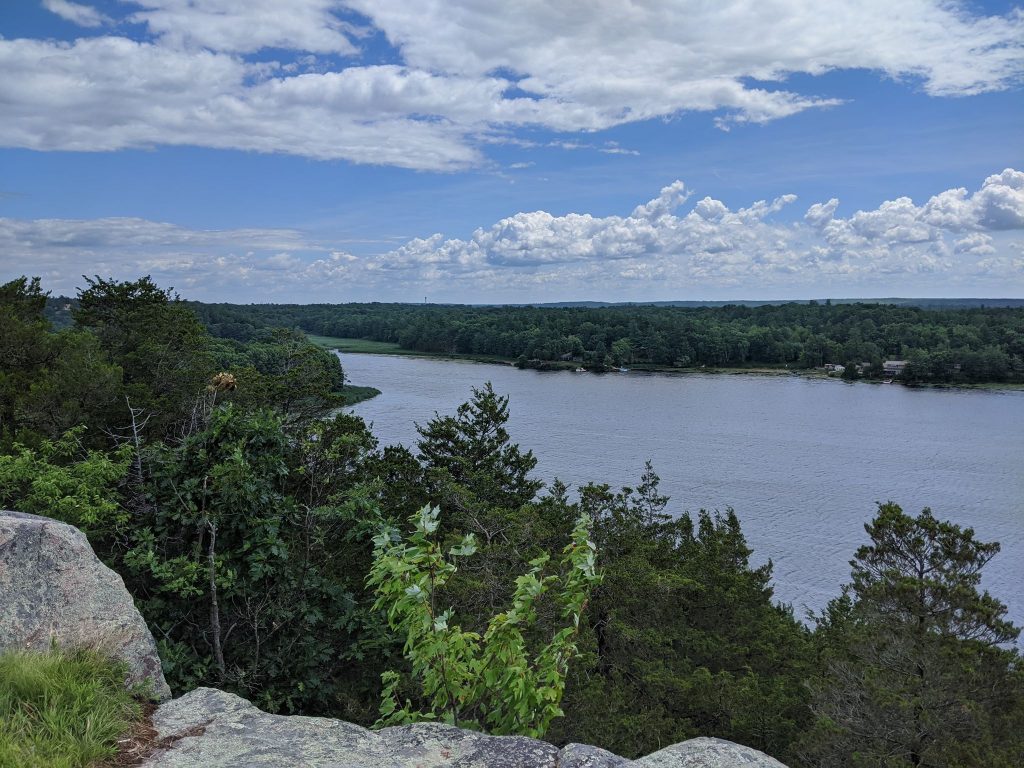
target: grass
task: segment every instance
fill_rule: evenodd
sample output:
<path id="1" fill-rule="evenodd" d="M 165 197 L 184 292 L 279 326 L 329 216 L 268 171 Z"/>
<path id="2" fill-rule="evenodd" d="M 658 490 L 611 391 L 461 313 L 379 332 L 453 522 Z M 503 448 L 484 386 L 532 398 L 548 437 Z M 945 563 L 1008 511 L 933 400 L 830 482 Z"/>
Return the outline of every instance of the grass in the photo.
<path id="1" fill-rule="evenodd" d="M 397 343 L 372 341 L 364 339 L 337 337 L 332 337 L 307 334 L 307 338 L 313 343 L 324 348 L 333 349 L 346 353 L 382 354 L 432 358 L 466 360 L 481 362 L 511 364 L 511 359 L 490 355 L 478 355 L 458 353 L 450 354 L 411 350 L 400 347 Z"/>
<path id="2" fill-rule="evenodd" d="M 129 732 L 142 718 L 141 707 L 124 684 L 125 668 L 91 651 L 61 651 L 56 649 L 47 652 L 9 651 L 0 655 L 0 768 L 76 768 L 97 765 L 116 756 L 119 739 Z"/>
<path id="3" fill-rule="evenodd" d="M 312 335 L 306 335 L 312 343 L 325 348 L 336 349 L 342 352 L 377 354 L 423 354 L 403 349 L 396 343 L 382 342 L 358 339 Z"/>
<path id="4" fill-rule="evenodd" d="M 345 385 L 341 393 L 344 400 L 344 406 L 349 406 L 370 399 L 382 393 L 380 390 L 373 387 L 365 386 L 361 386 Z"/>

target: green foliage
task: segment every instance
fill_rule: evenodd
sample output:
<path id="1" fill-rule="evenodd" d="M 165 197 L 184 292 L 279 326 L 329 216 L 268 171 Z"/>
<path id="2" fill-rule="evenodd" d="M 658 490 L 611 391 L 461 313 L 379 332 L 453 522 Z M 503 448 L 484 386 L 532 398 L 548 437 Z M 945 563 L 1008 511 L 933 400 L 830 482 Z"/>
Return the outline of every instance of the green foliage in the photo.
<path id="1" fill-rule="evenodd" d="M 148 276 L 132 282 L 119 282 L 97 278 L 87 280 L 88 288 L 81 293 L 74 315 L 76 326 L 93 334 L 106 354 L 123 372 L 122 396 L 147 416 L 146 433 L 159 438 L 180 431 L 191 414 L 196 400 L 215 371 L 207 334 L 192 311 L 168 290 L 161 290 Z M 126 408 L 122 416 L 126 423 L 130 415 Z"/>
<path id="2" fill-rule="evenodd" d="M 542 484 L 530 475 L 537 463 L 534 455 L 511 442 L 506 426 L 509 415 L 508 398 L 497 395 L 489 383 L 473 389 L 471 401 L 461 405 L 454 416 L 437 416 L 425 426 L 417 426 L 422 502 L 440 506 L 447 511 L 440 530 L 442 537 L 471 532 L 478 540 L 479 556 L 463 564 L 449 586 L 450 598 L 468 627 L 482 633 L 490 617 L 511 599 L 516 579 L 532 558 L 559 546 L 572 527 L 572 519 L 554 526 L 533 503 Z"/>
<path id="3" fill-rule="evenodd" d="M 303 333 L 281 329 L 277 329 L 259 335 L 240 349 L 230 362 L 238 370 L 239 386 L 234 400 L 244 407 L 269 407 L 281 413 L 289 423 L 304 422 L 323 417 L 341 405 L 344 378 L 339 359 L 336 355 L 309 342 Z"/>
<path id="4" fill-rule="evenodd" d="M 193 305 L 215 333 L 226 333 L 239 325 L 296 327 L 313 334 L 399 345 L 404 350 L 436 354 L 502 358 L 532 368 L 545 368 L 565 357 L 594 371 L 614 365 L 673 367 L 735 367 L 758 366 L 808 368 L 850 360 L 882 363 L 883 359 L 910 359 L 910 381 L 941 382 L 1024 381 L 1024 307 L 990 308 L 944 303 L 929 308 L 888 303 L 810 303 L 757 306 L 733 305 L 720 306 L 494 307 L 396 304 L 296 305 Z M 881 376 L 880 366 L 872 366 L 867 375 Z"/>
<path id="5" fill-rule="evenodd" d="M 0 654 L 0 765 L 12 768 L 86 768 L 116 755 L 118 741 L 142 716 L 140 708 L 124 685 L 125 668 L 94 653 L 86 651 L 64 652 L 55 649 L 45 653 L 10 651 Z"/>
<path id="6" fill-rule="evenodd" d="M 508 437 L 509 401 L 486 384 L 455 412 L 422 425 L 416 453 L 394 446 L 381 449 L 360 418 L 336 411 L 346 391 L 338 357 L 311 345 L 301 330 L 354 338 L 389 349 L 522 359 L 527 366 L 812 366 L 848 360 L 845 378 L 881 376 L 883 358 L 907 358 L 907 382 L 1016 381 L 1024 374 L 1024 309 L 965 309 L 854 305 L 569 308 L 376 305 L 262 306 L 187 305 L 146 278 L 132 282 L 92 279 L 79 299 L 47 299 L 37 278 L 0 284 L 0 505 L 66 520 L 84 529 L 98 555 L 122 575 L 156 636 L 168 678 L 179 691 L 210 683 L 238 692 L 267 710 L 331 715 L 369 724 L 431 717 L 482 728 L 594 743 L 632 757 L 696 735 L 718 736 L 757 747 L 796 766 L 1018 766 L 1024 764 L 1024 671 L 1002 603 L 979 590 L 979 573 L 998 548 L 926 512 L 914 519 L 885 504 L 868 530 L 872 543 L 856 553 L 852 582 L 818 619 L 812 635 L 771 593 L 771 562 L 755 567 L 734 512 L 670 516 L 650 465 L 635 490 L 586 485 L 575 502 L 557 479 L 544 494 L 533 455 Z M 375 535 L 424 504 L 408 540 Z M 600 553 L 601 582 L 594 575 L 594 545 Z M 192 310 L 221 338 L 212 340 Z M 572 539 L 558 563 L 550 555 Z"/>
<path id="7" fill-rule="evenodd" d="M 1005 620 L 1006 606 L 979 588 L 982 567 L 998 552 L 999 545 L 975 540 L 973 530 L 935 519 L 928 509 L 912 518 L 891 502 L 880 506 L 877 517 L 865 528 L 872 542 L 856 551 L 851 583 L 818 619 L 819 671 L 812 683 L 816 727 L 805 736 L 800 750 L 809 766 L 935 766 L 939 768 L 984 765 L 1020 765 L 1024 759 L 1024 738 L 1020 729 L 1024 690 L 1019 654 L 1009 646 L 1020 631 Z"/>
<path id="8" fill-rule="evenodd" d="M 455 488 L 462 498 L 457 506 L 459 510 L 476 505 L 514 510 L 533 500 L 543 484 L 528 477 L 537 464 L 531 451 L 523 452 L 518 445 L 511 443 L 505 425 L 509 417 L 508 398 L 497 395 L 488 381 L 482 388 L 473 388 L 471 400 L 460 405 L 455 416 L 437 416 L 425 426 L 419 426 L 419 459 L 426 469 L 431 488 L 436 491 Z M 462 524 L 461 518 L 454 525 Z"/>
<path id="9" fill-rule="evenodd" d="M 605 485 L 582 488 L 578 507 L 593 515 L 604 580 L 593 595 L 583 639 L 584 658 L 573 670 L 564 704 L 568 716 L 558 724 L 558 740 L 597 743 L 620 754 L 636 757 L 696 735 L 717 736 L 753 746 L 781 758 L 807 719 L 805 680 L 810 660 L 809 634 L 786 607 L 772 603 L 771 563 L 753 569 L 736 514 L 700 513 L 695 522 L 688 514 L 674 520 L 663 512 L 668 499 L 658 492 L 659 477 L 648 464 L 639 487 L 612 494 Z"/>
<path id="10" fill-rule="evenodd" d="M 0 454 L 0 507 L 47 516 L 75 525 L 92 537 L 109 536 L 128 521 L 128 516 L 119 503 L 116 488 L 127 472 L 133 453 L 127 445 L 111 455 L 83 448 L 81 439 L 85 431 L 85 427 L 76 427 L 55 440 L 44 440 L 37 450 L 16 444 L 10 454 Z"/>
<path id="11" fill-rule="evenodd" d="M 577 520 L 570 544 L 564 548 L 559 573 L 548 573 L 549 554 L 531 560 L 529 572 L 517 578 L 510 608 L 492 617 L 482 636 L 453 624 L 453 611 L 439 609 L 439 594 L 457 571 L 457 559 L 472 555 L 476 550 L 474 538 L 468 535 L 445 556 L 437 539 L 439 509 L 427 505 L 409 519 L 415 528 L 405 543 L 387 528 L 374 539 L 376 553 L 367 582 L 377 590 L 376 608 L 386 612 L 390 626 L 405 637 L 404 651 L 422 691 L 423 711 L 416 710 L 410 701 L 401 704 L 398 691 L 402 678 L 393 670 L 382 675 L 384 689 L 379 726 L 434 719 L 465 727 L 484 728 L 493 733 L 542 737 L 553 719 L 563 714 L 560 707 L 569 661 L 578 654 L 576 644 L 582 613 L 591 589 L 600 579 L 595 570 L 595 547 L 588 537 L 589 518 L 584 515 Z M 552 600 L 565 623 L 538 650 L 531 650 L 527 637 L 538 620 L 538 603 L 545 598 Z"/>
<path id="12" fill-rule="evenodd" d="M 19 427 L 16 405 L 21 394 L 28 389 L 51 357 L 51 348 L 48 322 L 42 317 L 47 295 L 42 291 L 39 278 L 22 277 L 0 286 L 0 396 L 0 440 L 7 442 L 18 437 Z"/>
<path id="13" fill-rule="evenodd" d="M 301 436 L 289 436 L 281 416 L 269 411 L 246 412 L 229 403 L 213 409 L 207 427 L 177 444 L 152 448 L 145 454 L 149 473 L 144 514 L 133 524 L 131 543 L 121 555 L 123 572 L 158 640 L 171 687 L 186 690 L 201 684 L 215 684 L 236 691 L 272 711 L 328 712 L 354 720 L 368 720 L 378 693 L 378 673 L 392 653 L 393 642 L 363 585 L 379 515 L 369 489 L 363 484 L 362 461 L 375 444 L 361 419 L 347 415 L 309 425 Z"/>
<path id="14" fill-rule="evenodd" d="M 54 438 L 79 425 L 92 427 L 84 436 L 91 447 L 102 448 L 110 443 L 102 429 L 108 425 L 122 423 L 128 415 L 122 395 L 123 369 L 111 362 L 95 336 L 83 331 L 66 330 L 47 338 L 51 355 L 45 367 L 36 373 L 27 387 L 21 389 L 16 400 L 16 414 L 22 429 L 43 436 Z"/>

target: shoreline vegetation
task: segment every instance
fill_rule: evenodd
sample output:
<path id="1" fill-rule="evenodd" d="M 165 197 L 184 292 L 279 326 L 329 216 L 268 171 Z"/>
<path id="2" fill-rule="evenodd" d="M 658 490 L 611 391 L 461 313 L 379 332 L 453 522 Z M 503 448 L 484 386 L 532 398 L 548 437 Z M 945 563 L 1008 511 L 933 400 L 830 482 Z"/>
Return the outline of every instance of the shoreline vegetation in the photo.
<path id="1" fill-rule="evenodd" d="M 581 366 L 574 362 L 551 361 L 549 365 L 542 368 L 531 366 L 517 366 L 515 359 L 496 356 L 420 351 L 402 348 L 398 343 L 373 341 L 365 339 L 325 336 L 306 333 L 308 340 L 319 347 L 344 354 L 368 354 L 503 365 L 545 371 L 577 371 Z M 798 369 L 784 366 L 712 367 L 679 367 L 651 364 L 634 364 L 627 371 L 650 373 L 733 375 L 746 375 L 767 377 L 798 376 L 805 378 L 844 381 L 841 377 L 821 369 Z M 907 384 L 896 379 L 891 382 L 907 386 L 940 389 L 963 389 L 997 391 L 1024 391 L 1024 382 L 998 382 L 922 383 Z M 344 386 L 350 398 L 344 405 L 350 406 L 379 395 L 381 391 L 372 387 Z M 588 373 L 619 373 L 614 369 L 600 370 L 583 369 Z M 860 379 L 865 383 L 884 384 L 885 380 Z"/>
<path id="2" fill-rule="evenodd" d="M 832 303 L 828 301 L 774 305 L 549 307 L 363 303 L 291 305 L 190 304 L 213 336 L 243 343 L 271 328 L 287 328 L 348 352 L 411 355 L 506 364 L 538 370 L 649 371 L 724 373 L 831 375 L 847 380 L 896 381 L 908 385 L 997 386 L 1024 385 L 1024 308 L 950 305 L 935 308 L 877 303 Z"/>

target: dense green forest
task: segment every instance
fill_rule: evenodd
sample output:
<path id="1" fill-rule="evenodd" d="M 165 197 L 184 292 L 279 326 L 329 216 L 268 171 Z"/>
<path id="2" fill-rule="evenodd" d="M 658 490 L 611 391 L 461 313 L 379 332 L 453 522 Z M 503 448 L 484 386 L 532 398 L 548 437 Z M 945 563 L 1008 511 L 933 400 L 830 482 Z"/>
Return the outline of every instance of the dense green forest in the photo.
<path id="1" fill-rule="evenodd" d="M 495 711 L 483 725 L 599 745 L 632 757 L 696 735 L 718 736 L 761 749 L 795 767 L 1018 766 L 1024 763 L 1024 668 L 1003 603 L 979 588 L 980 573 L 999 547 L 929 513 L 909 514 L 893 503 L 880 505 L 852 559 L 850 581 L 820 615 L 803 620 L 773 598 L 771 561 L 755 568 L 735 511 L 671 515 L 650 464 L 633 488 L 613 489 L 597 480 L 572 494 L 561 483 L 542 484 L 530 449 L 512 443 L 505 428 L 512 404 L 488 385 L 468 393 L 461 408 L 420 425 L 415 448 L 382 447 L 362 419 L 338 409 L 346 390 L 338 358 L 311 346 L 297 330 L 434 345 L 449 352 L 462 327 L 468 345 L 509 337 L 496 355 L 533 354 L 574 328 L 583 353 L 625 354 L 672 356 L 699 333 L 726 335 L 729 327 L 747 340 L 747 364 L 756 328 L 801 360 L 813 345 L 859 329 L 858 345 L 940 339 L 983 356 L 1000 349 L 1010 371 L 1020 364 L 1021 315 L 1007 311 L 927 312 L 907 308 L 800 306 L 684 311 L 665 309 L 540 310 L 368 305 L 299 308 L 187 305 L 146 278 L 131 283 L 91 280 L 55 327 L 40 282 L 23 278 L 0 286 L 0 506 L 62 519 L 84 529 L 99 557 L 123 576 L 157 640 L 168 680 L 176 693 L 207 684 L 237 692 L 269 711 L 336 716 L 363 724 L 434 714 L 464 725 L 480 725 L 504 685 L 521 685 L 514 700 L 538 702 L 529 712 Z M 458 696 L 443 696 L 432 662 L 458 660 L 465 684 Z M 479 664 L 490 640 L 499 648 L 491 657 L 535 660 L 526 676 Z M 431 586 L 429 622 L 413 612 L 427 583 Z"/>
<path id="2" fill-rule="evenodd" d="M 673 368 L 736 367 L 818 368 L 830 363 L 846 366 L 848 377 L 883 377 L 882 362 L 890 358 L 910 361 L 901 378 L 910 383 L 1024 382 L 1024 307 L 936 309 L 887 304 L 810 304 L 701 307 L 632 306 L 588 307 L 489 307 L 397 304 L 265 305 L 192 304 L 193 309 L 214 335 L 245 341 L 266 327 L 298 328 L 310 334 L 397 343 L 403 348 L 428 353 L 495 356 L 536 368 L 578 364 L 595 371 L 617 366 Z"/>

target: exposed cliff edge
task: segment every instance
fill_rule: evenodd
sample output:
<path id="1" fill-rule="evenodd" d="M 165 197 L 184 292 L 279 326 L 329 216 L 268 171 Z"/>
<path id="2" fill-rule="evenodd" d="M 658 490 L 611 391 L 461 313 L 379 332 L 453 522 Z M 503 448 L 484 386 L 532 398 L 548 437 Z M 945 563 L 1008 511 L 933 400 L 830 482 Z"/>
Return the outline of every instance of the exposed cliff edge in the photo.
<path id="1" fill-rule="evenodd" d="M 246 768 L 250 766 L 325 768 L 740 768 L 786 768 L 782 763 L 756 750 L 717 739 L 701 738 L 685 741 L 632 762 L 592 746 L 573 744 L 561 748 L 522 736 L 492 736 L 436 723 L 423 723 L 374 731 L 336 719 L 266 714 L 238 696 L 211 688 L 200 688 L 159 706 L 151 717 L 159 745 L 143 764 L 147 768 Z M 169 698 L 153 638 L 118 575 L 99 562 L 83 534 L 72 526 L 42 517 L 0 510 L 0 650 L 11 647 L 46 649 L 53 639 L 65 646 L 87 645 L 128 662 L 131 682 L 150 680 L 159 699 Z"/>

